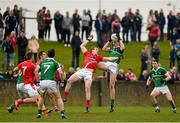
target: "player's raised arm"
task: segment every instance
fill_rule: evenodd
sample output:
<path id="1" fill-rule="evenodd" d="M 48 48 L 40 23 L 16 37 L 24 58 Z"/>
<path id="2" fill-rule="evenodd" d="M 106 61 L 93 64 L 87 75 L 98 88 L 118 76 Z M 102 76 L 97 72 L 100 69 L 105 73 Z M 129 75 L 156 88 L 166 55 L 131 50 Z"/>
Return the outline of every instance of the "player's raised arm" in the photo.
<path id="1" fill-rule="evenodd" d="M 120 49 L 123 50 L 125 50 L 125 46 L 122 40 L 119 40 L 120 45 Z"/>
<path id="2" fill-rule="evenodd" d="M 82 52 L 85 53 L 87 50 L 86 46 L 88 42 L 89 43 L 93 38 L 93 35 L 91 35 L 87 38 L 88 39 L 84 41 L 80 46 Z"/>
<path id="3" fill-rule="evenodd" d="M 111 40 L 107 42 L 106 43 L 103 47 L 102 50 L 105 51 L 109 51 L 109 48 L 108 47 L 111 41 Z"/>
<path id="4" fill-rule="evenodd" d="M 17 66 L 12 70 L 15 71 L 19 70 L 18 66 Z"/>

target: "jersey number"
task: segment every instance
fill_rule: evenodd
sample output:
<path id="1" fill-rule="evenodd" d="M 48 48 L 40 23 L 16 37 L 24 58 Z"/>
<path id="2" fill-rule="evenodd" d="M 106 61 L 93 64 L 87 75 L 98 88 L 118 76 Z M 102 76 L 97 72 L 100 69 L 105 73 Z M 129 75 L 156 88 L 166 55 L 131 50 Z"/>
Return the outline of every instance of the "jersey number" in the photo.
<path id="1" fill-rule="evenodd" d="M 22 67 L 23 71 L 23 75 L 24 75 L 27 68 L 27 66 L 24 66 Z"/>
<path id="2" fill-rule="evenodd" d="M 45 69 L 44 74 L 47 72 L 50 67 L 50 65 L 44 65 Z"/>

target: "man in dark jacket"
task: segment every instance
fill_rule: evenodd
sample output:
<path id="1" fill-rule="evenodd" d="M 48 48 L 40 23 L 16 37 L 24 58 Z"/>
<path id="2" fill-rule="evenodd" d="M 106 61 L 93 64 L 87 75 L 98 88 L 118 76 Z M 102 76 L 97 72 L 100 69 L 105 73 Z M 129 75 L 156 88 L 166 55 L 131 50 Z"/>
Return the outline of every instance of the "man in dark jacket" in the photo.
<path id="1" fill-rule="evenodd" d="M 123 41 L 128 43 L 128 39 L 129 29 L 129 25 L 130 21 L 128 16 L 128 12 L 125 12 L 125 16 L 122 18 L 121 23 L 121 24 L 123 28 L 122 32 L 123 36 L 121 37 L 123 37 Z"/>
<path id="2" fill-rule="evenodd" d="M 10 10 L 9 15 L 7 15 L 4 21 L 5 23 L 5 31 L 4 38 L 5 40 L 7 36 L 13 31 L 15 31 L 16 27 L 17 29 L 18 22 L 16 17 L 14 16 L 13 11 L 14 10 Z"/>
<path id="3" fill-rule="evenodd" d="M 159 15 L 159 21 L 160 35 L 160 40 L 164 40 L 164 27 L 166 23 L 164 13 L 162 9 L 161 8 Z"/>
<path id="4" fill-rule="evenodd" d="M 28 42 L 27 38 L 25 36 L 24 32 L 22 31 L 21 30 L 20 35 L 17 39 L 18 51 L 18 63 L 20 63 L 24 61 L 25 60 L 26 50 Z"/>
<path id="5" fill-rule="evenodd" d="M 173 14 L 172 11 L 170 11 L 168 17 L 167 15 L 168 22 L 168 26 L 167 30 L 168 28 L 167 32 L 168 36 L 168 40 L 171 40 L 171 36 L 173 31 L 173 29 L 175 26 L 176 18 Z"/>
<path id="6" fill-rule="evenodd" d="M 139 42 L 141 42 L 141 35 L 142 23 L 142 19 L 143 19 L 141 14 L 139 13 L 139 9 L 137 9 L 136 12 L 135 17 L 136 31 L 137 36 L 135 37 L 137 37 Z"/>
<path id="7" fill-rule="evenodd" d="M 79 14 L 78 13 L 78 9 L 76 9 L 75 12 L 72 17 L 72 23 L 74 31 L 73 30 L 73 34 L 74 36 L 76 31 L 80 31 L 80 19 L 81 19 Z"/>
<path id="8" fill-rule="evenodd" d="M 72 66 L 73 68 L 77 67 L 75 68 L 79 67 L 79 63 L 80 53 L 81 49 L 80 48 L 81 42 L 81 38 L 79 36 L 79 32 L 80 31 L 76 30 L 75 35 L 74 34 L 71 40 L 72 55 Z M 75 62 L 76 60 L 76 64 L 75 66 Z"/>
<path id="9" fill-rule="evenodd" d="M 63 15 L 61 15 L 59 11 L 55 11 L 57 12 L 54 14 L 54 23 L 55 21 L 54 25 L 55 23 L 55 28 L 57 37 L 57 41 L 60 42 L 62 41 L 62 27 Z M 61 37 L 60 38 L 60 36 L 61 36 Z"/>

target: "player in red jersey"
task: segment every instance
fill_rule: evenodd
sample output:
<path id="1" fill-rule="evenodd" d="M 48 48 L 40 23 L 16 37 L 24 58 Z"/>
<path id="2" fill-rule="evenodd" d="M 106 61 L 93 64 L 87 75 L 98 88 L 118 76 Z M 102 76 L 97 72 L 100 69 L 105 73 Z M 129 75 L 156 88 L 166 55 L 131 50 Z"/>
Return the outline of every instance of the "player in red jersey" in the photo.
<path id="1" fill-rule="evenodd" d="M 22 72 L 22 76 L 24 83 L 24 89 L 26 93 L 27 93 L 29 97 L 24 99 L 21 98 L 15 101 L 15 105 L 14 103 L 16 109 L 18 109 L 19 106 L 24 103 L 32 103 L 37 102 L 38 104 L 39 99 L 39 95 L 37 91 L 36 86 L 34 84 L 34 80 L 35 76 L 34 72 L 36 67 L 32 62 L 32 53 L 28 53 L 26 56 L 26 61 L 25 61 L 21 63 L 16 67 L 15 66 L 14 71 L 20 70 Z"/>
<path id="2" fill-rule="evenodd" d="M 67 81 L 67 82 L 64 93 L 64 102 L 68 101 L 67 100 L 67 97 L 72 84 L 77 81 L 83 79 L 85 83 L 86 102 L 86 107 L 85 112 L 87 113 L 89 112 L 90 102 L 90 98 L 91 94 L 90 89 L 91 91 L 92 77 L 94 71 L 95 73 L 97 66 L 98 62 L 103 61 L 111 61 L 119 59 L 116 57 L 103 57 L 99 55 L 98 56 L 98 51 L 99 51 L 98 47 L 93 47 L 90 53 L 86 48 L 86 46 L 93 38 L 92 34 L 91 36 L 89 36 L 87 40 L 82 43 L 80 47 L 81 47 L 81 51 L 82 51 L 85 57 L 84 61 L 83 68 L 79 70 L 70 77 Z"/>

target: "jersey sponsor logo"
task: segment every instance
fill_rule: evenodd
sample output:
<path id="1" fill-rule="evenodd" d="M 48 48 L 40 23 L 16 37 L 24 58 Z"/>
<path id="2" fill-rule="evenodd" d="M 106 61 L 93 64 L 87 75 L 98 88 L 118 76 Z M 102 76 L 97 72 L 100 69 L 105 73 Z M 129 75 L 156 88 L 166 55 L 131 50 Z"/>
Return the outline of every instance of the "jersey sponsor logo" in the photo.
<path id="1" fill-rule="evenodd" d="M 96 56 L 92 55 L 90 56 L 90 60 L 96 61 Z"/>

